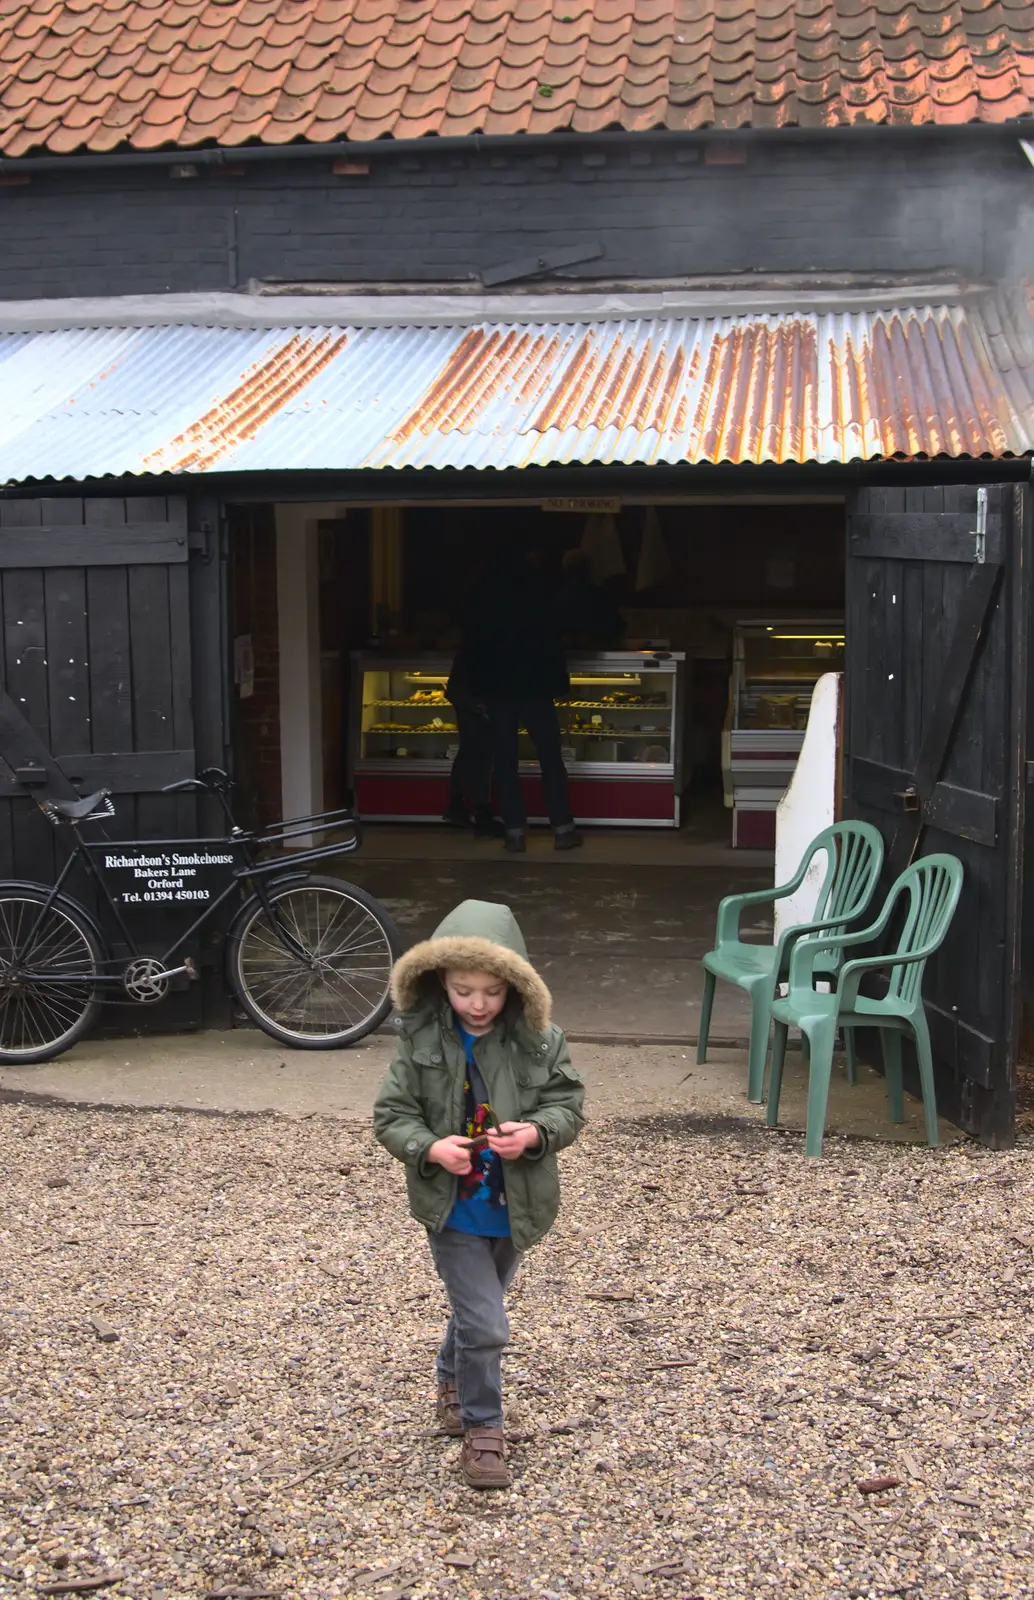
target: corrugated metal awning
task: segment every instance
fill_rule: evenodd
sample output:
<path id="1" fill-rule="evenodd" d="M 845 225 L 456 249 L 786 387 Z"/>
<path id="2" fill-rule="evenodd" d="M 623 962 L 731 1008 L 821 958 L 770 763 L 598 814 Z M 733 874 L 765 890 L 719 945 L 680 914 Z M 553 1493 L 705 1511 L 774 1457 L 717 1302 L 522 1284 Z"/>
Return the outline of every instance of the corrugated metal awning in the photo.
<path id="1" fill-rule="evenodd" d="M 991 301 L 844 312 L 804 311 L 713 317 L 638 317 L 451 325 L 236 327 L 194 325 L 68 328 L 0 334 L 0 482 L 92 478 L 129 474 L 428 468 L 517 468 L 535 464 L 828 463 L 915 457 L 1004 457 L 1034 450 L 1034 376 L 1027 339 L 998 316 Z"/>

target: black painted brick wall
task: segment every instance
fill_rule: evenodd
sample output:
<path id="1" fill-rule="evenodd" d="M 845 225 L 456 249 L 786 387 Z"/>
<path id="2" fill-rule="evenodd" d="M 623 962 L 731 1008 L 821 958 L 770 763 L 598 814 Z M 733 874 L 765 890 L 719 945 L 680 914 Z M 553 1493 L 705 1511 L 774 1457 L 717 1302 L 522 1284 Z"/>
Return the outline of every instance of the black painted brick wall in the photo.
<path id="1" fill-rule="evenodd" d="M 368 176 L 335 177 L 326 159 L 254 165 L 242 177 L 203 169 L 196 180 L 173 180 L 164 168 L 36 178 L 27 186 L 0 187 L 0 299 L 243 288 L 249 279 L 413 282 L 476 279 L 482 269 L 542 252 L 598 240 L 604 255 L 564 274 L 582 279 L 652 279 L 738 272 L 953 272 L 996 279 L 1022 270 L 1034 242 L 1034 175 L 1014 136 L 1001 137 L 810 142 L 787 140 L 749 146 L 745 165 L 711 165 L 705 145 L 661 149 L 650 143 L 554 151 L 375 157 Z"/>

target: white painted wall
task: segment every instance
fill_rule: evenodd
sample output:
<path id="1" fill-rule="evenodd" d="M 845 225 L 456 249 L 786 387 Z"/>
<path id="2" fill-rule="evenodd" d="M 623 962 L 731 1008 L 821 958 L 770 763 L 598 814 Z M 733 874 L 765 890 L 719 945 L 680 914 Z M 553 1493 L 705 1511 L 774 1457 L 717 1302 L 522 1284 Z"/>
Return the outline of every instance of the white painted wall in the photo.
<path id="1" fill-rule="evenodd" d="M 319 520 L 333 516 L 336 508 L 315 504 L 279 504 L 274 508 L 276 525 L 282 815 L 286 818 L 316 814 L 323 809 L 323 764 L 319 616 Z M 304 848 L 313 842 L 308 835 L 289 841 L 289 847 Z"/>
<path id="2" fill-rule="evenodd" d="M 838 714 L 843 674 L 830 672 L 819 678 L 813 692 L 805 738 L 793 777 L 778 806 L 776 816 L 775 884 L 791 880 L 810 841 L 834 821 L 838 759 Z M 775 902 L 775 939 L 788 927 L 811 921 L 827 863 L 821 854 L 813 863 L 802 885 L 792 896 Z"/>

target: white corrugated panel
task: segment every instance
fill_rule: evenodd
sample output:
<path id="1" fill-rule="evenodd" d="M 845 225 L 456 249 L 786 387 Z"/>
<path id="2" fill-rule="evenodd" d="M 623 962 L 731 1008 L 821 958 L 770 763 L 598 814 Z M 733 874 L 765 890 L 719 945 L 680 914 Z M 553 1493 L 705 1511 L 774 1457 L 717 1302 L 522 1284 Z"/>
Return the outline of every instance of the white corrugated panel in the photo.
<path id="1" fill-rule="evenodd" d="M 1016 456 L 1034 449 L 1034 399 L 1030 373 L 998 326 L 990 337 L 978 305 L 842 312 L 445 326 L 244 328 L 208 326 L 107 327 L 0 334 L 0 482 L 147 474 L 425 468 L 504 468 L 564 463 L 835 462 L 894 457 Z"/>

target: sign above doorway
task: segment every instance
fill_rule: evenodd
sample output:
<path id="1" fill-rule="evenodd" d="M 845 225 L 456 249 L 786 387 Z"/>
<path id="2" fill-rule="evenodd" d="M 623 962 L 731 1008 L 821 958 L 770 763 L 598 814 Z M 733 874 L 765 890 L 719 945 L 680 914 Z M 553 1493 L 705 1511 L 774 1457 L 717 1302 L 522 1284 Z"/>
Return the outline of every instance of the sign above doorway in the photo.
<path id="1" fill-rule="evenodd" d="M 543 501 L 540 506 L 541 511 L 549 513 L 570 513 L 611 515 L 619 513 L 623 507 L 621 498 L 595 497 L 559 497 Z"/>

